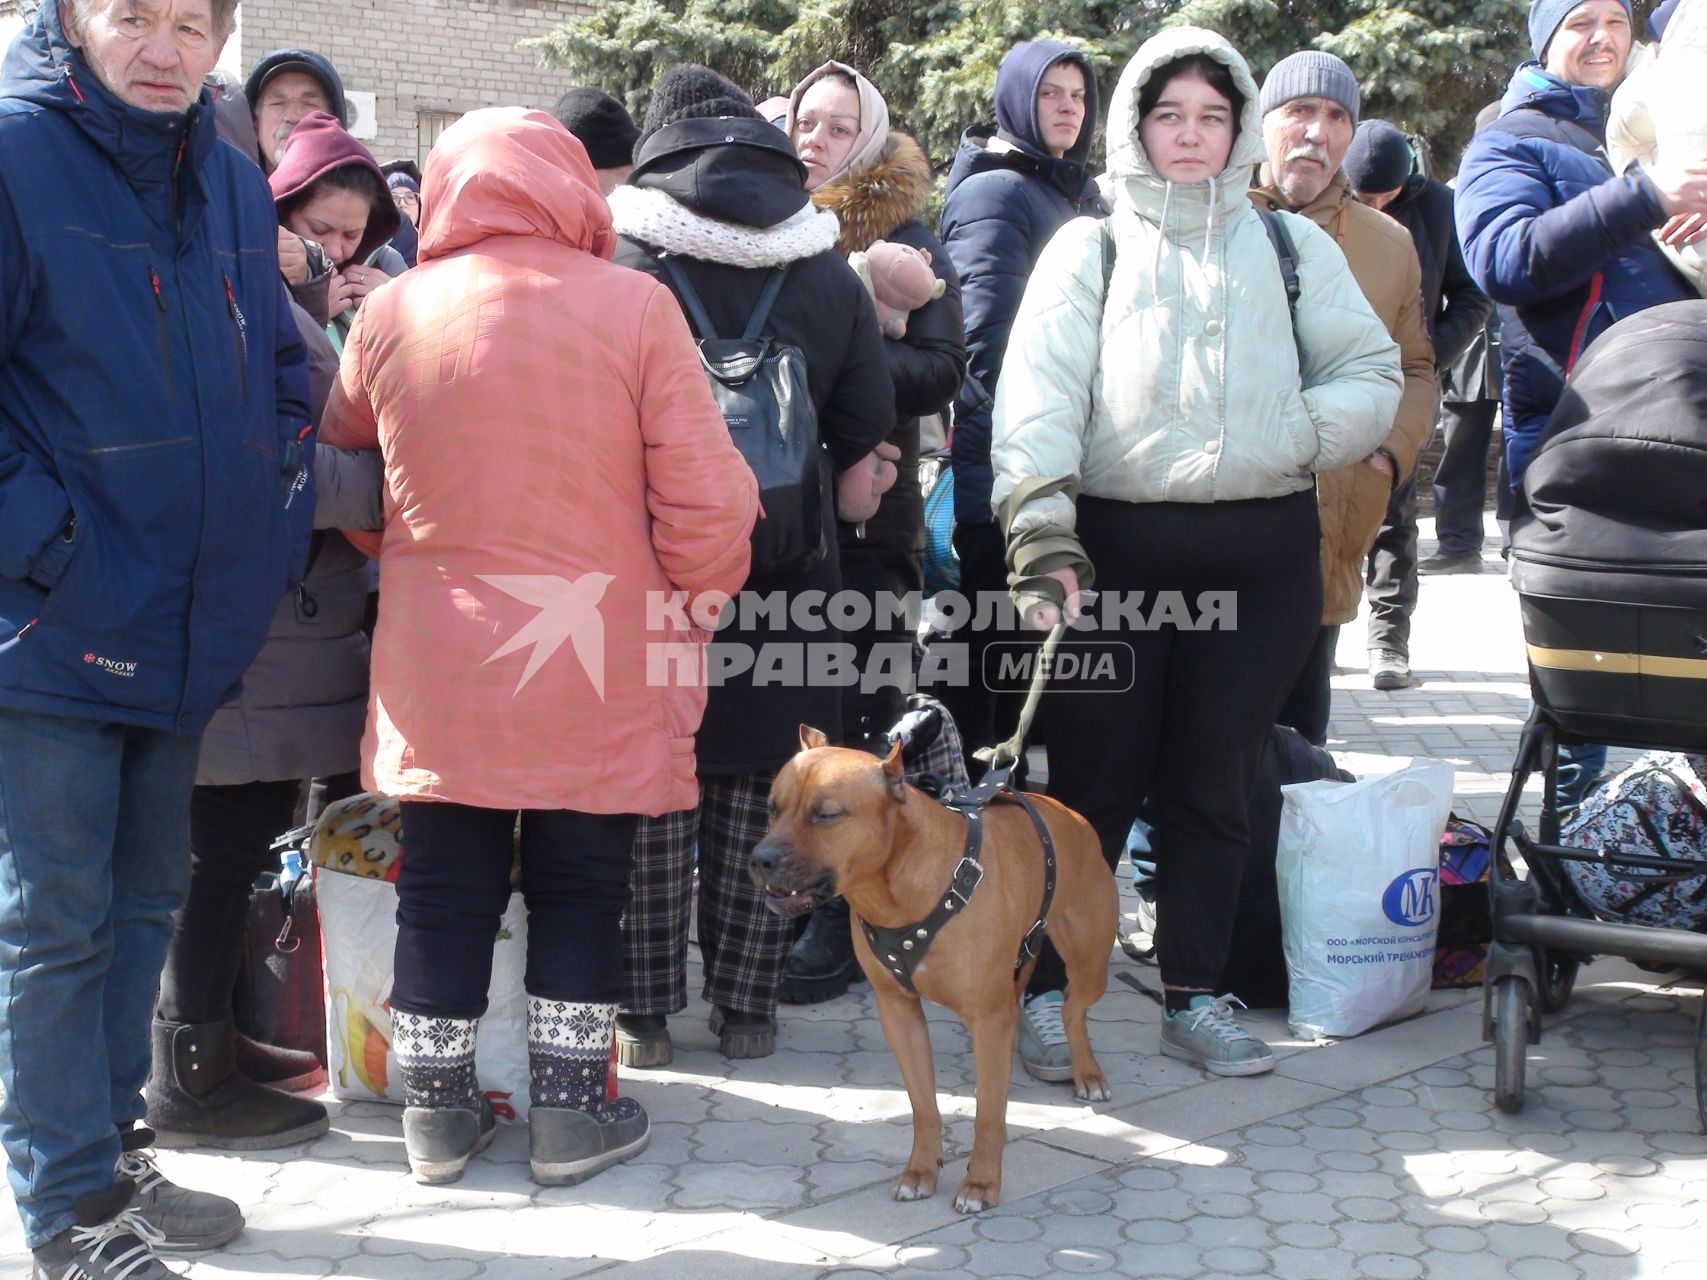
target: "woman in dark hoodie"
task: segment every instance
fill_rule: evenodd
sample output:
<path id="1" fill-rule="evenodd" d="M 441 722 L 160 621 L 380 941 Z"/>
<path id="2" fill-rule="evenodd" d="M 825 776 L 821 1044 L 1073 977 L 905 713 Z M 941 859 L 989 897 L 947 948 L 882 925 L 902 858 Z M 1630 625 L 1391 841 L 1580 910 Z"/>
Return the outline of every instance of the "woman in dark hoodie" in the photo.
<path id="1" fill-rule="evenodd" d="M 873 451 L 896 427 L 895 398 L 871 297 L 837 252 L 837 219 L 810 204 L 805 169 L 785 134 L 762 119 L 744 92 L 707 68 L 685 64 L 666 71 L 655 88 L 628 182 L 608 198 L 619 243 L 614 260 L 677 287 L 664 256 L 684 273 L 721 336 L 741 335 L 775 268 L 789 268 L 763 333 L 802 352 L 824 458 L 825 491 L 865 486 L 868 516 L 882 490 L 871 483 Z M 725 1057 L 763 1057 L 775 1051 L 777 984 L 792 940 L 793 923 L 770 909 L 748 872 L 748 854 L 767 829 L 767 795 L 776 770 L 796 752 L 802 722 L 841 740 L 840 689 L 826 681 L 763 672 L 763 656 L 802 657 L 810 671 L 811 651 L 843 637 L 821 616 L 771 623 L 739 617 L 719 631 L 707 657 L 714 672 L 754 669 L 713 680 L 696 748 L 702 795 L 698 809 L 643 821 L 635 852 L 633 898 L 623 925 L 627 996 L 618 1023 L 619 1056 L 627 1065 L 661 1066 L 672 1054 L 665 1016 L 686 1007 L 685 963 L 695 843 L 699 854 L 699 937 L 712 1022 Z M 743 599 L 781 592 L 792 606 L 807 600 L 806 592 L 836 593 L 842 585 L 832 507 L 825 502 L 823 536 L 831 551 L 810 570 L 749 578 Z"/>
<path id="2" fill-rule="evenodd" d="M 318 111 L 304 118 L 294 129 L 285 152 L 268 179 L 282 227 L 320 246 L 335 270 L 329 291 L 327 334 L 340 352 L 356 310 L 367 295 L 403 269 L 401 257 L 387 247 L 402 221 L 384 177 L 369 151 L 329 114 Z M 381 264 L 381 254 L 396 259 L 394 271 Z"/>
<path id="3" fill-rule="evenodd" d="M 1098 121 L 1098 89 L 1090 57 L 1063 42 L 1039 41 L 1016 45 L 1003 60 L 996 81 L 996 122 L 967 129 L 949 175 L 939 232 L 961 283 L 969 369 L 955 401 L 951 452 L 955 515 L 954 546 L 961 565 L 961 589 L 967 596 L 1008 590 L 1004 542 L 991 508 L 991 426 L 994 397 L 1013 322 L 1034 264 L 1058 228 L 1078 215 L 1105 216 L 1110 212 L 1089 170 L 1088 160 Z M 968 627 L 955 632 L 954 642 L 966 644 L 971 678 L 965 687 L 940 690 L 961 732 L 973 777 L 980 772 L 970 753 L 1009 736 L 1022 699 L 1010 696 L 1000 708 L 981 675 L 984 647 L 1001 636 L 990 630 L 974 632 Z"/>
<path id="4" fill-rule="evenodd" d="M 915 600 L 923 590 L 924 513 L 918 474 L 921 417 L 946 411 L 966 372 L 959 279 L 943 246 L 922 222 L 934 181 L 929 162 L 913 138 L 891 127 L 885 98 L 873 84 L 851 66 L 829 61 L 806 76 L 792 91 L 785 128 L 807 168 L 807 187 L 815 206 L 835 213 L 841 226 L 836 250 L 845 256 L 867 250 L 878 240 L 907 245 L 926 253 L 945 293 L 908 314 L 904 337 L 884 338 L 883 346 L 895 390 L 897 419 L 886 442 L 897 452 L 898 479 L 871 520 L 859 525 L 839 521 L 838 536 L 844 588 L 877 600 L 880 592 Z M 861 671 L 876 673 L 883 687 L 848 686 L 842 699 L 846 745 L 886 753 L 886 732 L 903 715 L 912 671 L 912 635 L 905 619 L 876 609 L 871 623 L 850 634 Z M 854 965 L 846 903 L 839 898 L 816 910 L 790 956 L 780 994 L 787 1003 L 814 1003 L 845 993 Z"/>

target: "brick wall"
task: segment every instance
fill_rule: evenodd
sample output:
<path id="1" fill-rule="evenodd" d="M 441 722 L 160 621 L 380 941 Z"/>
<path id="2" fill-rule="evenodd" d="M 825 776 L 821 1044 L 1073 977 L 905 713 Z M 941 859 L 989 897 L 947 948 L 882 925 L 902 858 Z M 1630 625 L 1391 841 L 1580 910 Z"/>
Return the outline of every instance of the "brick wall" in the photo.
<path id="1" fill-rule="evenodd" d="M 245 73 L 265 53 L 281 47 L 307 47 L 327 55 L 338 69 L 347 89 L 375 94 L 377 135 L 366 142 L 381 163 L 398 158 L 422 159 L 438 128 L 458 114 L 482 106 L 515 105 L 549 108 L 572 80 L 568 72 L 542 70 L 534 53 L 516 48 L 521 39 L 541 35 L 592 5 L 565 0 L 245 0 L 241 7 L 241 58 Z"/>

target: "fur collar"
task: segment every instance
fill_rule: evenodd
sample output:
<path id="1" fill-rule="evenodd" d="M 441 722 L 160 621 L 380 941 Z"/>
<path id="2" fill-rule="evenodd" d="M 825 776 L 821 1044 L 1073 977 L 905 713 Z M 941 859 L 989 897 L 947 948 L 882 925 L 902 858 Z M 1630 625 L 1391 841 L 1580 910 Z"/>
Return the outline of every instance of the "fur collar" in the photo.
<path id="1" fill-rule="evenodd" d="M 833 211 L 842 223 L 836 248 L 842 255 L 865 250 L 875 241 L 887 237 L 908 222 L 923 217 L 935 180 L 929 163 L 919 145 L 908 135 L 892 129 L 876 162 L 821 186 L 811 197 L 817 207 Z"/>
<path id="2" fill-rule="evenodd" d="M 747 227 L 697 214 L 662 191 L 623 185 L 608 197 L 615 232 L 663 251 L 695 259 L 740 267 L 772 267 L 818 255 L 836 246 L 838 227 L 836 216 L 808 204 L 782 222 L 767 228 Z"/>

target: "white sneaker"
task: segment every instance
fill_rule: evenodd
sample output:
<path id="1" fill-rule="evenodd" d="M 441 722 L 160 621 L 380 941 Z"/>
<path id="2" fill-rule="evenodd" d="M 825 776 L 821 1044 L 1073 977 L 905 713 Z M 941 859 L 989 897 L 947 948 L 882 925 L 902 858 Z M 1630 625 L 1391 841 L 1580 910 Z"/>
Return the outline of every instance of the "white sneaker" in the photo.
<path id="1" fill-rule="evenodd" d="M 1270 1072 L 1275 1064 L 1273 1052 L 1267 1045 L 1251 1036 L 1233 1017 L 1232 1006 L 1245 1007 L 1235 996 L 1229 994 L 1216 998 L 1205 995 L 1194 997 L 1187 1011 L 1175 1014 L 1164 1013 L 1160 1046 L 1163 1054 L 1195 1063 L 1212 1073 L 1225 1076 L 1244 1076 Z"/>
<path id="2" fill-rule="evenodd" d="M 1055 991 L 1038 994 L 1024 1001 L 1021 1008 L 1018 1039 L 1021 1061 L 1028 1074 L 1041 1081 L 1052 1082 L 1072 1081 L 1073 1077 L 1071 1055 L 1062 1019 L 1062 992 Z"/>

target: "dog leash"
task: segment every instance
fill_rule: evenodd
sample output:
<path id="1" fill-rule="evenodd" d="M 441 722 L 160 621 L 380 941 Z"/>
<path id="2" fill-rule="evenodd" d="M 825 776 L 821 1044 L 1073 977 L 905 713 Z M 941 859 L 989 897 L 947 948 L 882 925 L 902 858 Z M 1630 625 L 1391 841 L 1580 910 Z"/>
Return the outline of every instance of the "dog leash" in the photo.
<path id="1" fill-rule="evenodd" d="M 1008 739 L 989 748 L 981 748 L 974 752 L 974 757 L 987 765 L 992 774 L 1001 769 L 1011 773 L 1012 768 L 1022 757 L 1033 720 L 1040 704 L 1053 664 L 1053 657 L 1066 631 L 1067 624 L 1063 613 L 1043 642 L 1036 668 L 1014 732 Z M 974 794 L 990 780 L 988 773 Z"/>

